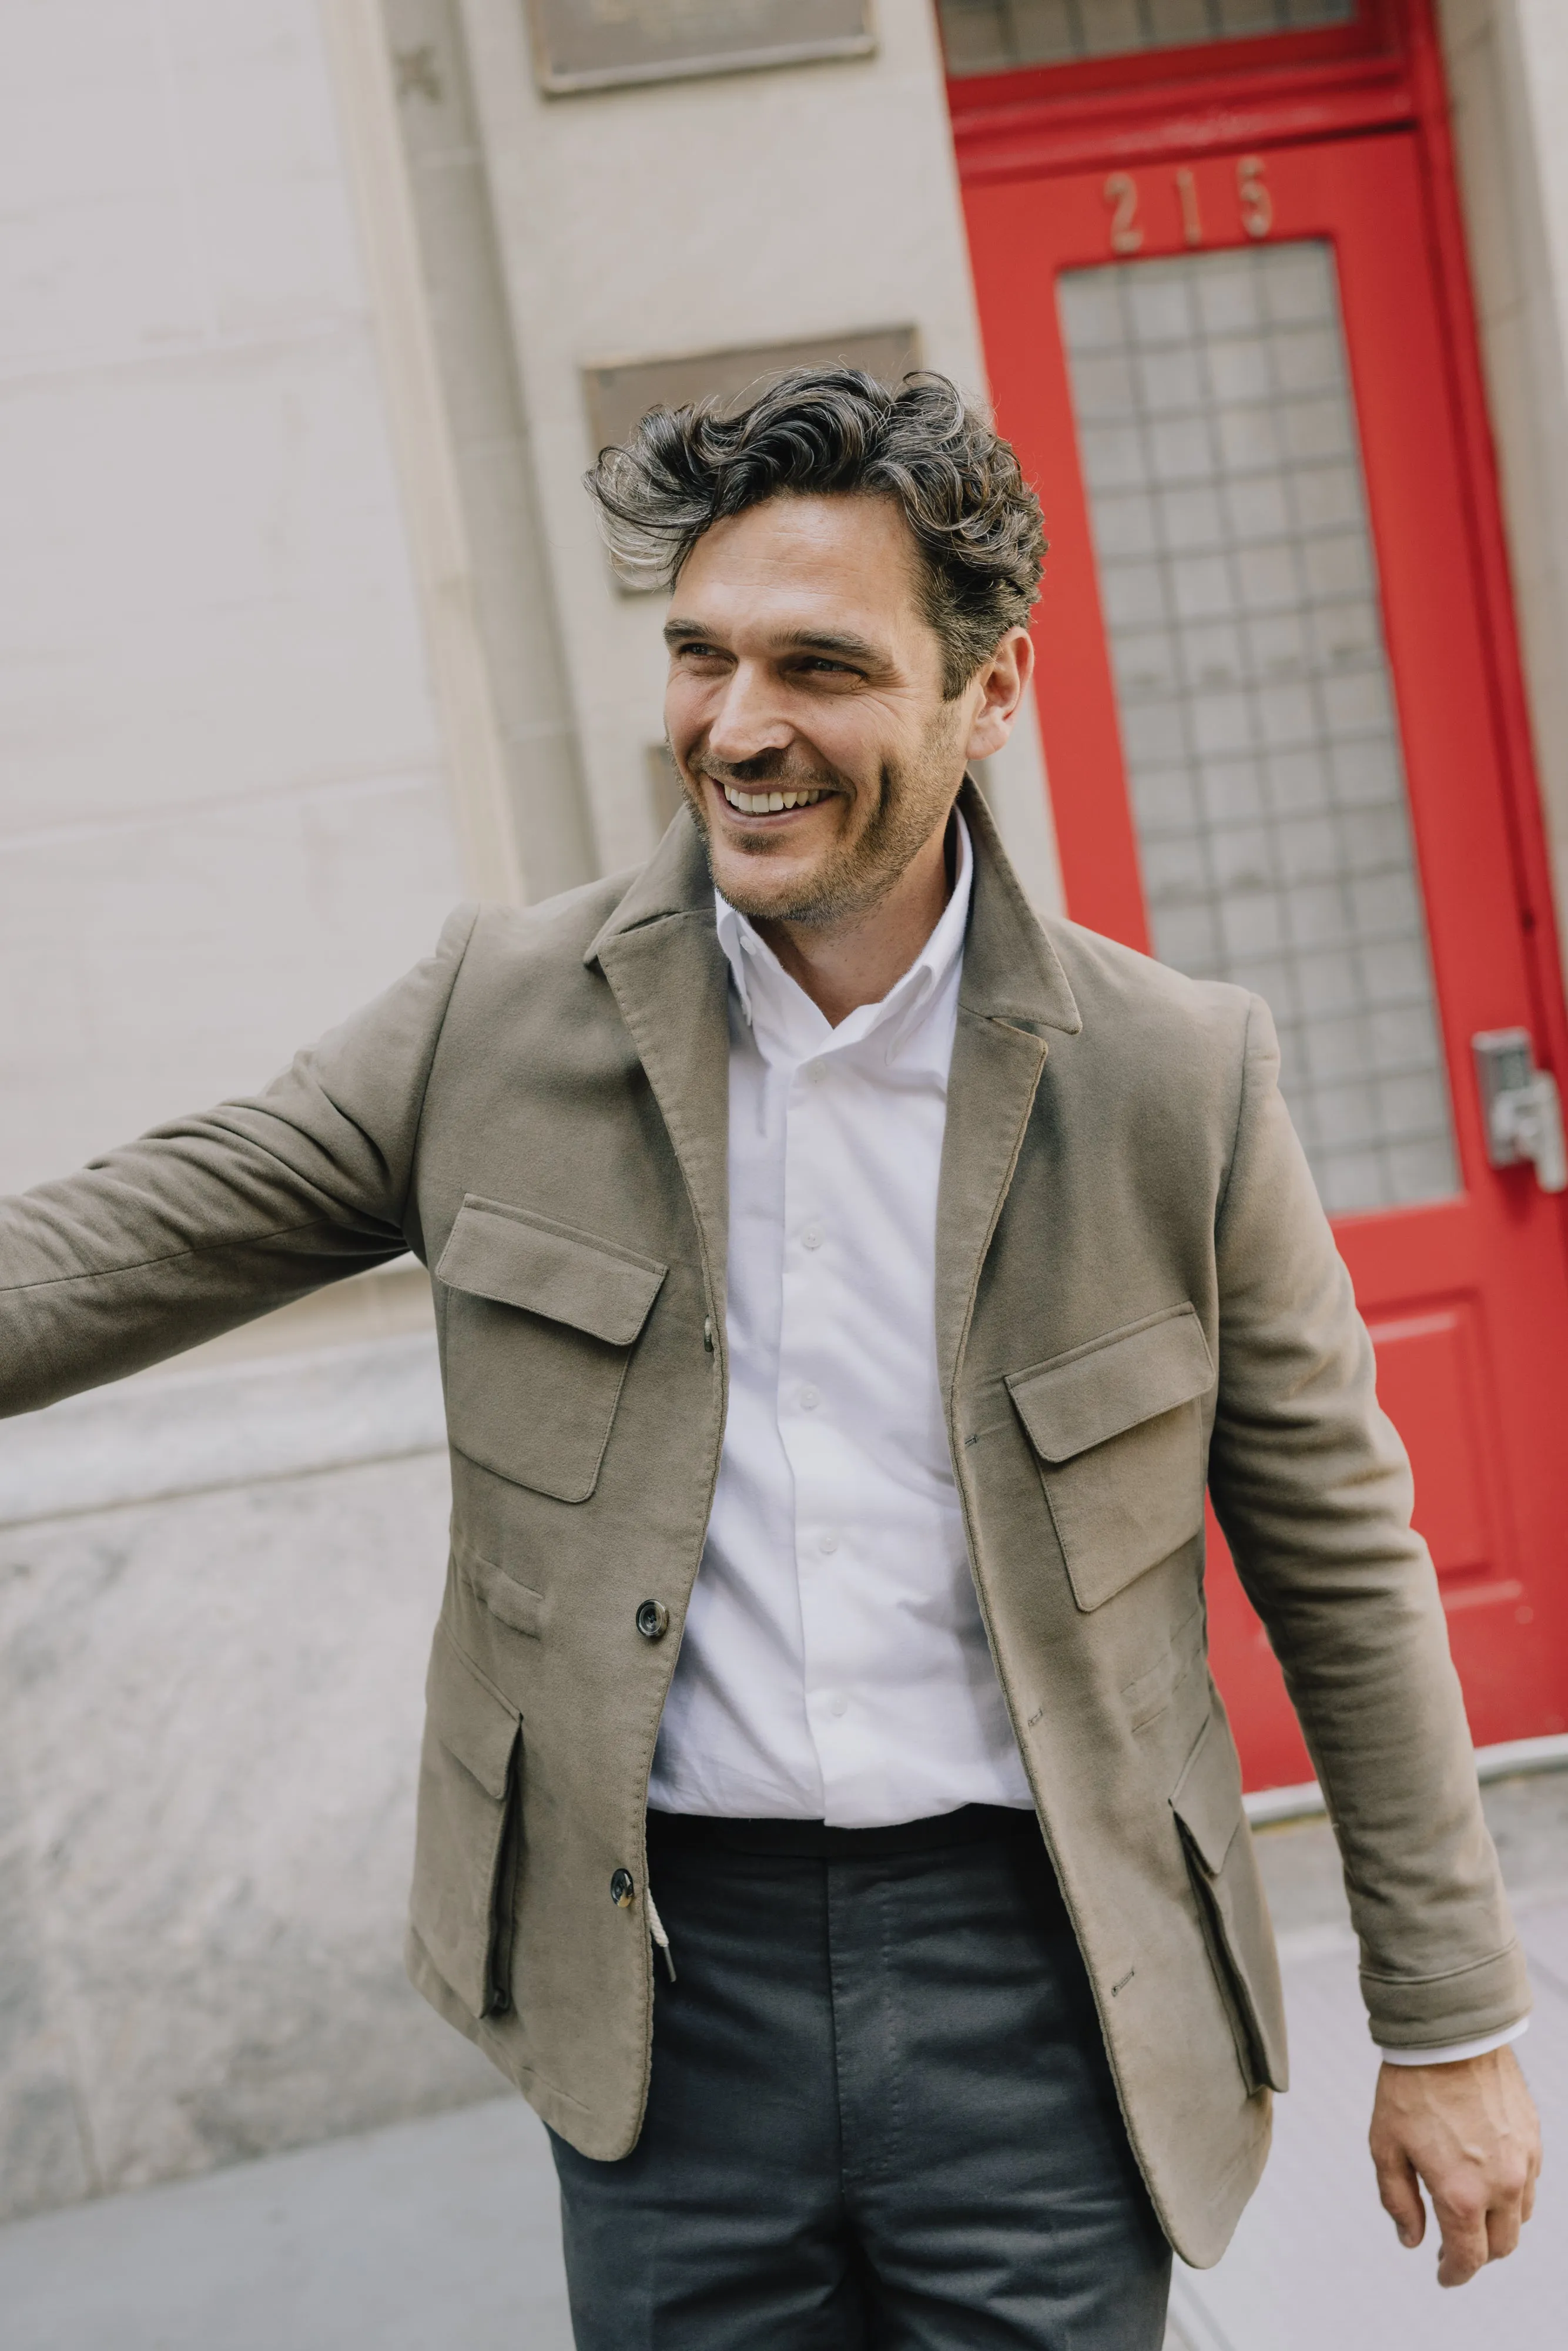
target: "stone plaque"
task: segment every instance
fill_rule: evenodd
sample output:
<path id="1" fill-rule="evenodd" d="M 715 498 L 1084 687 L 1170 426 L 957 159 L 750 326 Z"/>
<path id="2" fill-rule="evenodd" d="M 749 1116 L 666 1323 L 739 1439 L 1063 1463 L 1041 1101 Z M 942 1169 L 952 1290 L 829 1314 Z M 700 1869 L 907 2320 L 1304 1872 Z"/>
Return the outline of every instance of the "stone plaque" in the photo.
<path id="1" fill-rule="evenodd" d="M 902 325 L 779 344 L 728 349 L 691 355 L 593 367 L 584 370 L 584 386 L 594 451 L 625 441 L 644 412 L 656 405 L 677 407 L 714 394 L 740 403 L 742 396 L 792 368 L 842 363 L 863 370 L 883 383 L 894 384 L 920 364 L 916 329 Z"/>
<path id="2" fill-rule="evenodd" d="M 875 47 L 868 0 L 528 0 L 538 79 L 547 93 L 567 93 L 615 86 L 870 54 Z"/>

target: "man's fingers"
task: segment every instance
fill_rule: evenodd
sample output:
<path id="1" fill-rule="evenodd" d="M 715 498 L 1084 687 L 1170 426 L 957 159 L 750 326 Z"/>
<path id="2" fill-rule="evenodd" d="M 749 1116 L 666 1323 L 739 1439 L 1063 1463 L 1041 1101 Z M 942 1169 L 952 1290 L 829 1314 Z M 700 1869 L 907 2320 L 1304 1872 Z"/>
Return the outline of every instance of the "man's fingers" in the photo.
<path id="1" fill-rule="evenodd" d="M 1402 2244 L 1409 2249 L 1419 2245 L 1425 2234 L 1426 2212 L 1414 2166 L 1401 2149 L 1374 2156 L 1381 2201 L 1395 2223 Z"/>
<path id="2" fill-rule="evenodd" d="M 1500 2260 L 1514 2252 L 1519 2242 L 1523 2218 L 1521 2197 L 1512 2197 L 1492 2206 L 1486 2216 L 1487 2257 L 1490 2260 Z"/>
<path id="3" fill-rule="evenodd" d="M 1442 2235 L 1437 2278 L 1440 2286 L 1450 2287 L 1467 2283 L 1486 2263 L 1489 2257 L 1488 2215 L 1480 2195 L 1462 2191 L 1445 2199 L 1434 2196 L 1434 2208 Z"/>

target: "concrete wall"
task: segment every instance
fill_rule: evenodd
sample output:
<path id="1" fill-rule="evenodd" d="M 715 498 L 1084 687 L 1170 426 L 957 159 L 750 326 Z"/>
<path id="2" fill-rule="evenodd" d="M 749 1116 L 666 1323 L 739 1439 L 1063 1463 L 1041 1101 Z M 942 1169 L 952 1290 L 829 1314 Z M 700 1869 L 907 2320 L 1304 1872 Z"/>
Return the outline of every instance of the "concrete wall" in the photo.
<path id="1" fill-rule="evenodd" d="M 6 553 L 0 605 L 0 1187 L 35 1182 L 170 1113 L 264 1081 L 292 1050 L 424 952 L 463 882 L 453 779 L 387 375 L 319 10 L 304 0 L 12 0 L 0 110 L 0 486 Z M 0 2212 L 16 2212 L 474 2095 L 495 2078 L 402 1985 L 400 1946 L 423 1652 L 441 1583 L 446 1480 L 423 1276 L 392 1272 L 223 1344 L 199 1367 L 0 1426 Z"/>
<path id="2" fill-rule="evenodd" d="M 425 949 L 460 887 L 439 735 L 392 462 L 368 304 L 316 11 L 308 0 L 12 0 L 0 144 L 0 479 L 8 547 L 0 601 L 5 768 L 0 790 L 0 1188 L 33 1182 L 171 1111 L 264 1080 L 298 1043 Z"/>

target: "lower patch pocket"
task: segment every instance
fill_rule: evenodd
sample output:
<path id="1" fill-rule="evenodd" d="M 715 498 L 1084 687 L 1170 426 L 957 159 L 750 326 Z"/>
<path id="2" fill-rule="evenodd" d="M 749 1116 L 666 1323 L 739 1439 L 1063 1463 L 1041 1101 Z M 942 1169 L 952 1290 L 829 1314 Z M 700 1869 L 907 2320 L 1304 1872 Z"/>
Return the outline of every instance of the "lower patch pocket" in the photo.
<path id="1" fill-rule="evenodd" d="M 468 1661 L 442 1625 L 437 1627 L 427 1682 L 427 1710 L 419 1782 L 412 1925 L 442 1977 L 476 2019 L 501 2011 L 510 2005 L 509 1961 L 521 1771 L 521 1719 Z"/>
<path id="2" fill-rule="evenodd" d="M 1211 1711 L 1170 1797 L 1215 1974 L 1249 2088 L 1266 2085 L 1283 2093 L 1289 2086 L 1286 2029 L 1278 1960 L 1260 1871 L 1244 1811 L 1239 1758 L 1222 1714 Z"/>

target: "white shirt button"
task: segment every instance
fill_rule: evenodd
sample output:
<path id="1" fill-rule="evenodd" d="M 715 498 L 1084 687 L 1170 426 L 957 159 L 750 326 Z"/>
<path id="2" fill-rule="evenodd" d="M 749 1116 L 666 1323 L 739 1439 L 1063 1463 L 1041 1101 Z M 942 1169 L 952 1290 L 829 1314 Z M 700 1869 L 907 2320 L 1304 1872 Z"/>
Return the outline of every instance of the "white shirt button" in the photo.
<path id="1" fill-rule="evenodd" d="M 848 1706 L 847 1697 L 841 1692 L 835 1691 L 828 1694 L 826 1700 L 827 1710 L 833 1718 L 841 1718 L 846 1713 Z"/>
<path id="2" fill-rule="evenodd" d="M 804 1074 L 807 1081 L 814 1084 L 821 1083 L 827 1076 L 827 1065 L 823 1060 L 818 1059 L 805 1064 Z"/>
<path id="3" fill-rule="evenodd" d="M 839 1545 L 839 1539 L 836 1533 L 831 1531 L 824 1531 L 819 1533 L 817 1540 L 817 1549 L 824 1555 L 831 1555 L 837 1552 Z"/>
<path id="4" fill-rule="evenodd" d="M 807 1411 L 816 1410 L 821 1401 L 820 1393 L 814 1386 L 805 1385 L 800 1390 L 798 1401 L 801 1409 Z"/>
<path id="5" fill-rule="evenodd" d="M 801 1243 L 808 1251 L 814 1251 L 821 1246 L 824 1236 L 821 1226 L 814 1224 L 806 1226 L 801 1234 Z"/>

